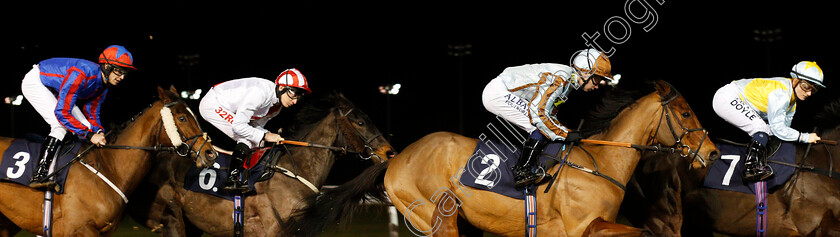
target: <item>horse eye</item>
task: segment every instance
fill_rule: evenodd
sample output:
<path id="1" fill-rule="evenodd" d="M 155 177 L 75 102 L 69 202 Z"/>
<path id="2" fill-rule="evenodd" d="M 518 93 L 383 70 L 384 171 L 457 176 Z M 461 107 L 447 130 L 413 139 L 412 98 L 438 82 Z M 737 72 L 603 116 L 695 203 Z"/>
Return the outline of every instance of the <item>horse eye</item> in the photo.
<path id="1" fill-rule="evenodd" d="M 177 119 L 181 122 L 185 122 L 186 121 L 186 117 L 182 116 Z"/>
<path id="2" fill-rule="evenodd" d="M 364 126 L 364 121 L 359 121 L 356 123 L 360 126 Z"/>
<path id="3" fill-rule="evenodd" d="M 683 111 L 682 116 L 686 118 L 690 117 L 691 114 L 688 112 L 684 112 Z"/>

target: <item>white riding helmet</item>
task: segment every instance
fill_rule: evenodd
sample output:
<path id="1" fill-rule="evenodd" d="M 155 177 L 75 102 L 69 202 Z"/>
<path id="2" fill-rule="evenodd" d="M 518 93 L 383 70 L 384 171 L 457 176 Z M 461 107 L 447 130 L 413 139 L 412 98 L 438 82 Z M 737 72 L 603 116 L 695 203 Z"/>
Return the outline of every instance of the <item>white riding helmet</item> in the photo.
<path id="1" fill-rule="evenodd" d="M 611 64 L 608 57 L 604 53 L 594 49 L 585 49 L 577 51 L 573 54 L 571 62 L 572 67 L 580 74 L 586 72 L 603 77 L 607 82 L 608 85 L 614 85 L 618 83 L 618 80 L 611 74 Z"/>
<path id="2" fill-rule="evenodd" d="M 790 74 L 792 78 L 796 78 L 808 81 L 821 87 L 825 88 L 823 81 L 824 76 L 822 71 L 820 67 L 816 63 L 812 61 L 801 61 L 793 66 Z"/>

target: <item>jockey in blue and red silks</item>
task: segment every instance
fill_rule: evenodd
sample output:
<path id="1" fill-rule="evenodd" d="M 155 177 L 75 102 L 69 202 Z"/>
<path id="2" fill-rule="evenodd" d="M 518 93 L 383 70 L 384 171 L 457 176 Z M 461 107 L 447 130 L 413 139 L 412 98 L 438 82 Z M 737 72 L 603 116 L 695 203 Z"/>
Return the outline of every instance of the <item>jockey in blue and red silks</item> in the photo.
<path id="1" fill-rule="evenodd" d="M 30 187 L 41 188 L 51 185 L 46 179 L 48 175 L 50 165 L 60 142 L 65 136 L 67 131 L 91 141 L 95 145 L 101 146 L 106 144 L 103 128 L 100 121 L 100 107 L 106 96 L 109 86 L 118 84 L 130 70 L 136 69 L 133 65 L 133 57 L 123 46 L 113 45 L 106 48 L 99 56 L 98 63 L 82 59 L 70 58 L 52 58 L 44 60 L 35 65 L 24 77 L 21 87 L 24 96 L 50 126 L 50 132 L 41 148 L 40 162 L 30 182 Z M 81 105 L 81 110 L 77 105 Z"/>

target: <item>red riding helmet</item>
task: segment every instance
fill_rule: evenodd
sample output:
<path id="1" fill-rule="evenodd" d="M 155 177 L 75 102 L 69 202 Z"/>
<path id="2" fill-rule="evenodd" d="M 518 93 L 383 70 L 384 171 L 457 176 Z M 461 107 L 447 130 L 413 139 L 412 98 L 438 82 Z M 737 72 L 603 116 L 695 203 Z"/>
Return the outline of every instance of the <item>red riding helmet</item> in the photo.
<path id="1" fill-rule="evenodd" d="M 305 77 L 298 69 L 292 68 L 293 69 L 288 69 L 284 71 L 276 78 L 275 83 L 280 86 L 287 86 L 299 88 L 304 90 L 308 93 L 311 93 L 308 83 Z"/>
<path id="2" fill-rule="evenodd" d="M 133 65 L 133 58 L 131 54 L 125 47 L 117 45 L 113 45 L 106 48 L 99 56 L 99 63 L 103 63 L 110 64 L 125 68 L 136 70 L 136 69 Z"/>

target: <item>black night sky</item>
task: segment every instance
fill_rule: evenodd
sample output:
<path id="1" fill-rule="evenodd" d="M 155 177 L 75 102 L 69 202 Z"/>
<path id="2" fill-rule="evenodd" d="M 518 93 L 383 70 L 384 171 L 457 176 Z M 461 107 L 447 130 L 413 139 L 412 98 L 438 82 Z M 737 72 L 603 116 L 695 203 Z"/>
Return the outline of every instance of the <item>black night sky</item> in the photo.
<path id="1" fill-rule="evenodd" d="M 372 118 L 384 133 L 387 109 L 384 95 L 378 93 L 377 86 L 390 83 L 402 83 L 402 91 L 391 99 L 392 144 L 399 150 L 427 133 L 445 130 L 476 137 L 493 117 L 481 104 L 481 92 L 486 84 L 508 66 L 550 62 L 567 64 L 573 51 L 587 48 L 583 35 L 601 34 L 595 41 L 604 50 L 615 49 L 611 59 L 614 73 L 623 74 L 622 84 L 661 79 L 670 82 L 683 93 L 713 137 L 725 134 L 724 122 L 711 110 L 711 99 L 716 89 L 732 80 L 759 77 L 788 77 L 792 65 L 801 60 L 816 61 L 826 73 L 827 89 L 801 103 L 794 124 L 797 129 L 811 128 L 809 117 L 836 96 L 838 83 L 834 82 L 836 21 L 824 1 L 794 1 L 782 3 L 769 1 L 689 1 L 655 0 L 631 1 L 629 12 L 625 12 L 625 1 L 599 1 L 509 2 L 472 4 L 417 2 L 349 3 L 306 3 L 227 1 L 214 3 L 174 1 L 88 4 L 84 6 L 42 3 L 3 10 L 2 70 L 7 84 L 0 91 L 2 97 L 20 94 L 20 81 L 34 63 L 52 57 L 73 57 L 93 60 L 108 45 L 119 44 L 127 47 L 134 56 L 139 69 L 109 93 L 103 108 L 103 124 L 121 123 L 155 100 L 155 87 L 173 85 L 180 90 L 207 88 L 224 81 L 253 76 L 272 79 L 286 68 L 298 68 L 306 75 L 315 94 L 339 90 Z M 26 102 L 20 106 L 0 105 L 0 136 L 23 137 L 28 131 L 45 135 L 49 128 Z M 462 57 L 451 55 L 456 45 L 469 45 L 470 54 Z M 631 19 L 646 13 L 656 17 L 655 25 L 649 17 L 636 24 Z M 617 43 L 607 39 L 606 32 L 624 40 Z M 628 23 L 629 31 L 622 27 L 618 20 Z M 462 115 L 463 127 L 459 126 L 459 110 Z M 579 103 L 590 103 L 584 95 Z"/>

